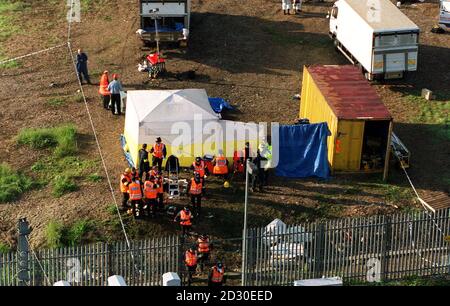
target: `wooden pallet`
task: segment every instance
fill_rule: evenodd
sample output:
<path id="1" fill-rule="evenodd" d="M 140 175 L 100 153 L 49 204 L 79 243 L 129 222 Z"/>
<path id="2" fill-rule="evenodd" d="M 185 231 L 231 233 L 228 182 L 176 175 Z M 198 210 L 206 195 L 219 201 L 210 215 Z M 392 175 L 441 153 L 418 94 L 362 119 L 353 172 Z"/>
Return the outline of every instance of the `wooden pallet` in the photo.
<path id="1" fill-rule="evenodd" d="M 441 209 L 450 208 L 450 196 L 447 192 L 439 191 L 427 191 L 422 197 L 422 198 L 434 211 Z"/>

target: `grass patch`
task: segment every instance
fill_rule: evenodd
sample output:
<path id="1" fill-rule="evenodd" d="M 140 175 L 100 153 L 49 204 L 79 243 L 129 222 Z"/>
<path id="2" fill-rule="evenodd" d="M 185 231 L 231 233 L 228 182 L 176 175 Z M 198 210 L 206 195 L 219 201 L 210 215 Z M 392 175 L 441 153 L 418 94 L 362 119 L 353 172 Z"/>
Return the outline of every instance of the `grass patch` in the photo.
<path id="1" fill-rule="evenodd" d="M 49 222 L 47 226 L 46 231 L 47 246 L 50 248 L 55 248 L 67 246 L 74 246 L 78 245 L 83 242 L 89 232 L 95 229 L 93 222 L 85 219 L 75 221 L 71 226 L 63 225 L 61 222 L 53 220 Z"/>
<path id="2" fill-rule="evenodd" d="M 385 195 L 385 199 L 388 203 L 395 204 L 404 200 L 410 200 L 414 197 L 409 189 L 410 188 L 403 188 L 393 185 L 384 185 L 385 191 L 386 191 Z"/>
<path id="3" fill-rule="evenodd" d="M 102 176 L 97 173 L 93 173 L 88 176 L 88 180 L 91 182 L 95 183 L 100 182 L 103 178 Z"/>
<path id="4" fill-rule="evenodd" d="M 65 104 L 66 101 L 64 99 L 60 98 L 52 98 L 48 100 L 47 99 L 47 104 L 54 107 L 57 107 Z"/>
<path id="5" fill-rule="evenodd" d="M 11 250 L 11 248 L 9 247 L 10 246 L 2 242 L 0 242 L 0 254 L 4 254 L 10 252 Z"/>
<path id="6" fill-rule="evenodd" d="M 419 91 L 415 91 L 406 95 L 406 99 L 416 107 L 418 107 L 419 113 L 413 120 L 414 123 L 425 124 L 429 124 L 426 128 L 430 130 L 431 133 L 442 139 L 450 140 L 450 92 L 445 91 L 436 93 L 436 100 L 428 101 L 422 98 Z"/>
<path id="7" fill-rule="evenodd" d="M 63 246 L 63 232 L 64 228 L 62 224 L 60 222 L 56 221 L 50 221 L 47 226 L 46 229 L 45 233 L 47 242 L 47 246 L 50 248 L 57 248 Z"/>
<path id="8" fill-rule="evenodd" d="M 33 183 L 31 179 L 27 177 L 23 174 L 15 171 L 5 164 L 0 164 L 0 203 L 8 202 L 16 200 L 25 192 L 33 187 Z"/>
<path id="9" fill-rule="evenodd" d="M 0 41 L 4 41 L 10 37 L 14 34 L 20 32 L 20 27 L 16 21 L 16 17 L 17 13 L 22 11 L 25 9 L 25 5 L 22 1 L 0 0 Z"/>
<path id="10" fill-rule="evenodd" d="M 30 146 L 33 149 L 37 149 L 54 148 L 54 154 L 59 157 L 70 156 L 77 152 L 76 129 L 72 124 L 51 128 L 39 128 L 25 129 L 21 130 L 17 138 L 18 144 Z"/>
<path id="11" fill-rule="evenodd" d="M 53 182 L 52 191 L 52 195 L 55 197 L 60 197 L 67 193 L 73 192 L 78 190 L 78 187 L 72 178 L 70 178 L 67 176 L 58 176 L 54 178 Z"/>
<path id="12" fill-rule="evenodd" d="M 0 65 L 0 69 L 11 69 L 20 68 L 22 65 L 18 61 L 14 60 L 9 62 L 1 64 Z M 1 56 L 0 57 L 0 61 L 5 60 L 8 58 Z"/>
<path id="13" fill-rule="evenodd" d="M 97 168 L 97 162 L 93 160 L 84 160 L 79 157 L 71 156 L 62 158 L 58 158 L 51 156 L 38 161 L 30 168 L 38 177 L 42 185 L 46 185 L 51 184 L 52 190 L 52 195 L 55 197 L 59 197 L 70 192 L 77 191 L 78 189 L 77 181 L 82 180 L 86 178 L 90 181 L 92 181 L 91 174 L 92 170 Z"/>

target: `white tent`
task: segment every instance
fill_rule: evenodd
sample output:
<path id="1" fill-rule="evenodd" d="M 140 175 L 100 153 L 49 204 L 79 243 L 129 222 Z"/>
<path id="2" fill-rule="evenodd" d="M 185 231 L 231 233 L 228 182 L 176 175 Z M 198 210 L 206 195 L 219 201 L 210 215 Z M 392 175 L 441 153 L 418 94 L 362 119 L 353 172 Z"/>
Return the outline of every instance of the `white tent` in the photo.
<path id="1" fill-rule="evenodd" d="M 157 137 L 161 137 L 162 141 L 166 144 L 168 156 L 172 154 L 178 156 L 181 166 L 189 166 L 195 157 L 207 154 L 215 155 L 219 149 L 223 149 L 225 153 L 232 152 L 236 148 L 243 148 L 245 141 L 250 141 L 252 146 L 257 147 L 258 131 L 258 126 L 237 122 L 221 120 L 221 116 L 213 111 L 210 105 L 206 91 L 202 89 L 185 89 L 181 90 L 157 90 L 127 91 L 127 105 L 124 134 L 129 152 L 134 163 L 138 164 L 138 152 L 141 145 L 145 143 L 151 146 Z M 226 153 L 227 157 L 232 157 L 232 155 Z"/>

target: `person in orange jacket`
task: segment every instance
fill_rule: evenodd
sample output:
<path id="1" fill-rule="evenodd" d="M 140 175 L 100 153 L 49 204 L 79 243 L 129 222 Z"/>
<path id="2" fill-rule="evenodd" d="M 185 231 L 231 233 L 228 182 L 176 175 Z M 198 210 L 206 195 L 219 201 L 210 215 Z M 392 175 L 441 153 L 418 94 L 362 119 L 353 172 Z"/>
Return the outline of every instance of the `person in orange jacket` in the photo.
<path id="1" fill-rule="evenodd" d="M 192 214 L 187 206 L 185 206 L 184 209 L 179 212 L 175 217 L 174 222 L 180 221 L 179 222 L 182 229 L 182 235 L 184 236 L 189 233 L 189 232 L 192 227 L 192 221 L 193 217 Z"/>
<path id="2" fill-rule="evenodd" d="M 188 276 L 188 286 L 190 286 L 192 282 L 192 277 L 196 272 L 197 267 L 198 257 L 197 253 L 194 247 L 190 247 L 185 253 L 184 257 L 184 261 L 186 268 Z"/>
<path id="3" fill-rule="evenodd" d="M 222 286 L 225 282 L 225 276 L 224 265 L 219 261 L 216 265 L 212 267 L 208 277 L 208 285 L 211 286 Z"/>
<path id="4" fill-rule="evenodd" d="M 227 177 L 229 172 L 228 165 L 228 161 L 226 157 L 224 155 L 222 150 L 219 150 L 218 155 L 214 158 L 212 162 L 214 166 L 213 171 L 214 175 L 223 177 L 225 180 Z"/>
<path id="5" fill-rule="evenodd" d="M 194 172 L 194 176 L 188 184 L 187 189 L 189 192 L 191 199 L 191 203 L 195 213 L 198 217 L 201 213 L 201 202 L 203 190 L 203 183 L 198 172 Z"/>
<path id="6" fill-rule="evenodd" d="M 144 200 L 144 210 L 146 210 L 148 215 L 154 217 L 155 215 L 157 203 L 158 186 L 155 182 L 155 178 L 151 176 L 149 177 L 147 176 L 143 186 Z"/>
<path id="7" fill-rule="evenodd" d="M 109 79 L 109 72 L 106 70 L 105 70 L 102 75 L 100 80 L 99 87 L 99 94 L 101 95 L 103 102 L 103 106 L 104 108 L 109 110 L 109 106 L 111 95 L 112 94 L 108 91 Z"/>
<path id="8" fill-rule="evenodd" d="M 143 199 L 141 185 L 138 178 L 132 178 L 132 182 L 129 186 L 129 190 L 128 190 L 130 197 L 132 207 L 132 211 L 135 218 L 141 217 L 142 213 L 142 197 Z"/>
<path id="9" fill-rule="evenodd" d="M 128 204 L 129 198 L 129 186 L 132 182 L 131 175 L 131 170 L 128 168 L 126 168 L 124 172 L 122 174 L 120 178 L 120 189 L 123 197 L 122 198 L 122 208 L 125 209 L 126 209 Z"/>

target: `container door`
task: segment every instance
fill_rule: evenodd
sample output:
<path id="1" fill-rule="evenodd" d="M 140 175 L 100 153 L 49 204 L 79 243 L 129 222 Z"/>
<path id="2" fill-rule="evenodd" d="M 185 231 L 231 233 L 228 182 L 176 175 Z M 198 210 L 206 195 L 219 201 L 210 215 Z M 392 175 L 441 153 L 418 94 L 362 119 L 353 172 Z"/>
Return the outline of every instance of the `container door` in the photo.
<path id="1" fill-rule="evenodd" d="M 345 121 L 343 120 L 338 123 L 338 129 L 337 134 L 335 137 L 334 160 L 333 167 L 334 170 L 353 171 L 360 171 L 361 153 L 364 131 L 364 121 Z"/>
<path id="2" fill-rule="evenodd" d="M 387 53 L 386 55 L 386 59 L 385 66 L 386 72 L 401 72 L 406 70 L 405 67 L 405 53 L 403 52 L 401 53 Z"/>

